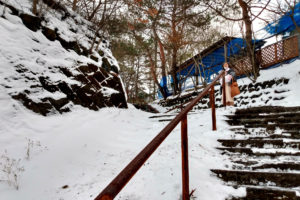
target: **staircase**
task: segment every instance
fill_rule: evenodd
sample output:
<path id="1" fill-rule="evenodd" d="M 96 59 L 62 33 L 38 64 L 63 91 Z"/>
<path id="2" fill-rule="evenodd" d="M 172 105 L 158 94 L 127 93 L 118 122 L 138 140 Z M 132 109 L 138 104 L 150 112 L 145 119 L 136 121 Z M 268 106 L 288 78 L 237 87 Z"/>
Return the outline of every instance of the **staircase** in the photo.
<path id="1" fill-rule="evenodd" d="M 234 133 L 231 139 L 219 139 L 220 147 L 216 148 L 228 156 L 233 164 L 231 169 L 212 169 L 211 171 L 227 184 L 236 188 L 241 187 L 246 188 L 246 197 L 228 197 L 228 199 L 235 200 L 271 200 L 275 199 L 288 200 L 300 200 L 300 107 L 280 107 L 267 106 L 263 107 L 249 108 L 236 111 L 234 115 L 228 115 L 228 124 L 232 126 L 231 129 Z"/>

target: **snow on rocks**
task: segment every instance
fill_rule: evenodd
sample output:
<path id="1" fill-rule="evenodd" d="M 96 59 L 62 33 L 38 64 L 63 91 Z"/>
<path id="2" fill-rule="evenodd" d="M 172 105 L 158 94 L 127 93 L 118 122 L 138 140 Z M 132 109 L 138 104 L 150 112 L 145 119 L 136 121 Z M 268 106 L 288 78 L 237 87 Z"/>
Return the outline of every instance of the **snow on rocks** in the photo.
<path id="1" fill-rule="evenodd" d="M 1 2 L 0 8 L 3 12 L 0 22 L 0 40 L 1 44 L 0 55 L 0 84 L 11 97 L 19 101 L 27 108 L 37 113 L 44 115 L 67 112 L 71 110 L 76 105 L 80 105 L 95 110 L 107 106 L 114 106 L 123 108 L 127 108 L 126 97 L 124 92 L 122 83 L 118 75 L 119 67 L 116 60 L 113 57 L 109 48 L 109 42 L 103 39 L 98 38 L 100 53 L 93 51 L 93 55 L 88 57 L 88 49 L 91 45 L 91 38 L 96 34 L 90 29 L 91 24 L 83 19 L 74 12 L 63 9 L 57 9 L 49 8 L 42 18 L 34 16 L 30 13 L 30 1 L 24 0 L 21 7 L 14 1 Z M 105 94 L 101 92 L 105 90 Z"/>

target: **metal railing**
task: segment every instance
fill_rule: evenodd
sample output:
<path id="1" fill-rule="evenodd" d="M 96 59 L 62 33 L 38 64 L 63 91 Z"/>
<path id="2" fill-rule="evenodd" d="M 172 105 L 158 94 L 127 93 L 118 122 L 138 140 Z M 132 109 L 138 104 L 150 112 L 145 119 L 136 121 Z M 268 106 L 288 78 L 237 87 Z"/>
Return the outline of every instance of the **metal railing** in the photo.
<path id="1" fill-rule="evenodd" d="M 210 92 L 210 98 L 212 113 L 212 129 L 215 130 L 217 129 L 216 124 L 215 106 L 214 87 L 216 82 L 222 77 L 222 85 L 225 86 L 225 77 L 224 79 L 225 72 L 221 70 L 221 72 L 212 82 L 175 117 L 154 139 L 131 161 L 111 182 L 94 200 L 113 200 L 116 196 L 135 174 L 152 154 L 166 138 L 181 121 L 181 138 L 182 160 L 182 200 L 188 200 L 190 195 L 189 192 L 189 172 L 188 157 L 188 153 L 187 120 L 187 116 L 188 112 L 192 110 L 195 105 L 206 95 Z M 226 99 L 225 92 L 225 87 L 223 87 L 223 105 L 226 106 L 225 99 Z"/>

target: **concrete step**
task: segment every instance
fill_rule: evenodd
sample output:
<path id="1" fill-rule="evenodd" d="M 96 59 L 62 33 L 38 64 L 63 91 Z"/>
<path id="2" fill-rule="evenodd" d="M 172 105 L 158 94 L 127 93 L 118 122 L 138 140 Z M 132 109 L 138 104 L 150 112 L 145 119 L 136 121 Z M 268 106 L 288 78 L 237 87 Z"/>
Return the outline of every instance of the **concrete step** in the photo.
<path id="1" fill-rule="evenodd" d="M 269 113 L 271 114 L 263 113 L 247 113 L 243 114 L 229 115 L 224 115 L 229 119 L 248 119 L 265 118 L 291 118 L 295 117 L 299 118 L 300 116 L 300 112 L 285 112 L 281 113 L 277 113 L 275 114 Z"/>
<path id="2" fill-rule="evenodd" d="M 210 170 L 223 180 L 234 187 L 246 187 L 246 197 L 232 197 L 231 200 L 262 200 L 269 199 L 300 200 L 296 191 L 299 191 L 300 183 L 300 107 L 290 107 L 266 106 L 263 107 L 240 109 L 236 111 L 235 115 L 227 115 L 227 123 L 233 127 L 230 130 L 234 132 L 231 139 L 219 139 L 218 142 L 223 146 L 216 148 L 224 154 L 227 154 L 233 164 L 230 170 L 216 169 Z"/>
<path id="3" fill-rule="evenodd" d="M 278 173 L 268 172 L 246 171 L 230 170 L 212 169 L 211 171 L 224 181 L 227 182 L 232 182 L 236 184 L 243 185 L 270 185 L 280 187 L 288 188 L 295 187 L 299 187 L 300 185 L 300 173 Z"/>
<path id="4" fill-rule="evenodd" d="M 267 145 L 269 149 L 270 146 L 274 148 L 275 147 L 279 148 L 283 148 L 287 147 L 296 148 L 300 149 L 300 141 L 284 142 L 283 139 L 265 139 L 267 138 L 261 139 L 246 139 L 242 140 L 236 139 L 219 139 L 218 142 L 219 142 L 225 147 L 255 147 L 262 148 Z"/>
<path id="5" fill-rule="evenodd" d="M 276 149 L 270 149 L 270 151 L 265 151 L 267 152 L 261 151 L 260 153 L 259 149 L 255 151 L 254 151 L 250 148 L 246 148 L 240 147 L 242 148 L 236 147 L 217 147 L 218 150 L 225 151 L 223 152 L 224 154 L 229 153 L 234 153 L 247 154 L 251 156 L 268 156 L 272 157 L 281 156 L 300 156 L 300 151 L 292 151 L 288 152 Z"/>
<path id="6" fill-rule="evenodd" d="M 285 162 L 281 163 L 267 163 L 259 165 L 252 166 L 253 171 L 254 170 L 265 169 L 269 169 L 271 168 L 279 170 L 299 170 L 300 172 L 300 163 L 298 162 Z"/>
<path id="7" fill-rule="evenodd" d="M 297 196 L 295 191 L 293 190 L 289 190 L 280 188 L 262 187 L 246 187 L 246 196 L 244 197 L 240 197 L 234 198 L 236 197 L 231 198 L 231 200 L 280 200 L 299 200 L 300 198 L 298 197 Z"/>
<path id="8" fill-rule="evenodd" d="M 261 118 L 257 117 L 259 118 L 249 119 L 234 119 L 224 120 L 230 125 L 243 125 L 260 124 L 266 125 L 268 124 L 272 124 L 277 123 L 275 124 L 292 123 L 296 123 L 300 124 L 300 117 L 293 117 L 275 118 Z"/>
<path id="9" fill-rule="evenodd" d="M 300 139 L 300 133 L 298 131 L 294 132 L 291 131 L 287 132 L 282 132 L 282 134 L 275 134 L 265 135 L 257 136 L 253 136 L 247 137 L 250 139 L 263 139 L 261 140 L 266 139 L 296 139 L 296 140 Z M 250 135 L 250 133 L 247 134 Z M 245 135 L 247 135 L 246 133 Z"/>
<path id="10" fill-rule="evenodd" d="M 274 129 L 278 128 L 286 130 L 294 130 L 292 131 L 300 130 L 300 123 L 285 123 L 271 124 L 257 123 L 255 124 L 249 124 L 245 125 L 245 128 L 266 128 L 267 132 L 269 130 L 276 130 Z"/>
<path id="11" fill-rule="evenodd" d="M 256 114 L 261 113 L 259 114 L 265 113 L 269 114 L 271 113 L 275 113 L 292 112 L 296 112 L 300 111 L 300 107 L 290 107 L 272 106 L 264 106 L 260 107 L 256 107 L 243 109 L 238 109 L 235 114 L 237 115 L 242 114 Z"/>

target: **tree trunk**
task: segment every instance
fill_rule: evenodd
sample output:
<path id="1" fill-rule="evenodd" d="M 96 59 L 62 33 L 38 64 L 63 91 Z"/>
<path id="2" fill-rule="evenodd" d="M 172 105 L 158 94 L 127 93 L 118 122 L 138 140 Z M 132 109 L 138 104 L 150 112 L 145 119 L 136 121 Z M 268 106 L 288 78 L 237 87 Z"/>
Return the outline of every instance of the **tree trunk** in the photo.
<path id="1" fill-rule="evenodd" d="M 156 29 L 156 21 L 154 21 L 154 23 L 152 25 L 152 30 L 154 35 L 155 41 L 155 66 L 157 69 L 157 43 L 159 47 L 159 54 L 161 62 L 161 75 L 163 80 L 165 76 L 166 78 L 166 65 L 165 50 L 161 41 L 161 40 L 157 34 Z M 163 96 L 164 96 L 165 100 L 167 96 L 165 88 L 163 88 L 164 92 Z M 165 85 L 164 87 L 166 87 Z M 156 69 L 155 70 L 156 72 Z"/>
<path id="2" fill-rule="evenodd" d="M 89 22 L 90 21 L 94 18 L 100 7 L 102 3 L 101 0 L 98 2 L 98 3 L 97 7 L 96 7 L 88 18 Z M 106 5 L 106 0 L 105 3 Z"/>
<path id="3" fill-rule="evenodd" d="M 255 54 L 254 46 L 252 43 L 252 22 L 248 12 L 250 9 L 246 2 L 245 2 L 242 0 L 238 0 L 238 2 L 240 6 L 242 9 L 242 14 L 245 25 L 246 32 L 245 37 L 247 48 L 247 53 L 249 57 L 252 67 L 253 79 L 254 83 L 256 81 L 259 75 L 259 67 Z"/>
<path id="4" fill-rule="evenodd" d="M 167 96 L 165 92 L 158 81 L 157 76 L 155 70 L 155 64 L 152 59 L 151 55 L 149 51 L 147 51 L 148 56 L 150 64 L 150 71 L 153 79 L 156 85 L 158 86 L 159 90 L 163 96 L 164 100 L 165 98 L 166 100 Z"/>
<path id="5" fill-rule="evenodd" d="M 177 77 L 177 65 L 176 61 L 177 57 L 177 50 L 176 52 L 173 48 L 172 57 L 172 64 L 171 75 L 173 79 L 173 86 L 174 94 L 178 94 L 179 90 L 179 86 L 178 88 L 179 83 Z"/>
<path id="6" fill-rule="evenodd" d="M 77 10 L 77 1 L 79 0 L 73 0 L 72 10 L 75 11 Z"/>
<path id="7" fill-rule="evenodd" d="M 177 70 L 177 47 L 175 43 L 176 42 L 175 39 L 177 39 L 176 22 L 176 18 L 177 4 L 177 0 L 174 0 L 173 4 L 172 17 L 171 23 L 172 39 L 172 59 L 171 74 L 173 78 L 173 86 L 174 94 L 177 94 L 179 90 L 178 86 L 178 82 L 176 74 Z"/>
<path id="8" fill-rule="evenodd" d="M 138 98 L 138 86 L 139 78 L 140 64 L 140 59 L 138 56 L 137 67 L 136 71 L 135 84 L 135 102 L 137 102 Z"/>
<path id="9" fill-rule="evenodd" d="M 34 15 L 37 15 L 37 8 L 38 0 L 33 0 L 33 2 L 32 11 Z"/>

